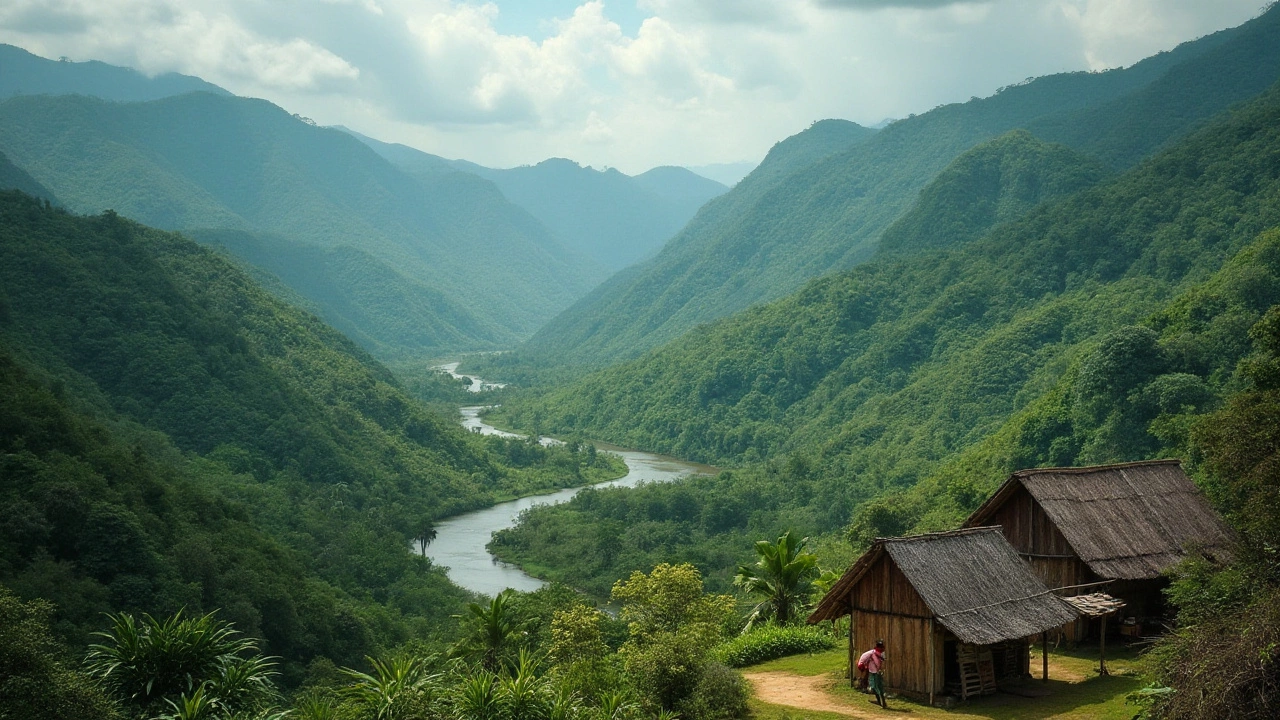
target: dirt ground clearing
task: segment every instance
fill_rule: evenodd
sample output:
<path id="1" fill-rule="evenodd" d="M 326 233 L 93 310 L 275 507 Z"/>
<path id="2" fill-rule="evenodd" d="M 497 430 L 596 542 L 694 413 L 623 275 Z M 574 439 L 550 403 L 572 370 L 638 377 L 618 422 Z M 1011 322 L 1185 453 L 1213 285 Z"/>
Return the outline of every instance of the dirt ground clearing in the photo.
<path id="1" fill-rule="evenodd" d="M 801 709 L 836 713 L 857 718 L 875 718 L 898 717 L 909 714 L 902 709 L 894 709 L 891 701 L 888 713 L 871 705 L 870 696 L 866 696 L 868 708 L 859 708 L 839 701 L 828 693 L 825 686 L 831 681 L 826 675 L 807 676 L 777 671 L 744 673 L 743 677 L 749 681 L 754 688 L 756 697 L 763 702 Z"/>

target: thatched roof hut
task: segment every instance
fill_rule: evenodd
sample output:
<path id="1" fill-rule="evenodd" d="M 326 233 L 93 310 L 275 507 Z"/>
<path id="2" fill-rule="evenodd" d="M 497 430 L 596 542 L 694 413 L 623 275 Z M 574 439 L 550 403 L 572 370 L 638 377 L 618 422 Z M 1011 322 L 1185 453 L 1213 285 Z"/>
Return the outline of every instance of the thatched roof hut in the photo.
<path id="1" fill-rule="evenodd" d="M 966 646 L 999 646 L 1010 655 L 995 674 L 1025 675 L 1029 658 L 1025 638 L 1074 621 L 1080 612 L 1048 590 L 1007 542 L 999 528 L 979 528 L 898 538 L 881 538 L 836 582 L 809 618 L 810 624 L 851 615 L 850 659 L 856 649 L 869 649 L 876 639 L 886 639 L 890 661 L 886 664 L 885 679 L 891 690 L 925 697 L 946 691 L 948 677 L 961 674 L 958 662 Z"/>
<path id="2" fill-rule="evenodd" d="M 1233 535 L 1184 472 L 1178 460 L 1159 460 L 1080 468 L 1046 468 L 1015 471 L 995 494 L 965 521 L 965 528 L 1000 524 L 1013 545 L 1024 555 L 1074 555 L 1100 579 L 1151 580 L 1185 557 L 1191 546 L 1209 555 L 1226 558 Z"/>
<path id="3" fill-rule="evenodd" d="M 1162 573 L 1187 555 L 1192 548 L 1217 559 L 1226 559 L 1234 536 L 1174 459 L 1078 468 L 1042 468 L 1014 472 L 993 496 L 966 520 L 964 527 L 999 525 L 1012 546 L 1030 563 L 1037 576 L 1050 588 L 1066 588 L 1067 593 L 1103 590 L 1126 601 L 1126 615 L 1156 620 L 1166 612 L 1161 591 L 1166 583 Z M 1095 631 L 1082 621 L 1069 630 L 1070 637 L 1078 640 Z"/>

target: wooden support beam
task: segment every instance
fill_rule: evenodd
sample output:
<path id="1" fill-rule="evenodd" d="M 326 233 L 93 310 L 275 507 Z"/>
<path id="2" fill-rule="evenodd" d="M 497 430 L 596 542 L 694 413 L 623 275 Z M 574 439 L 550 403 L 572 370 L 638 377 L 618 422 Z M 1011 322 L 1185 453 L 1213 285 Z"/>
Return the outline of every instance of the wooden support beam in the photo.
<path id="1" fill-rule="evenodd" d="M 1049 677 L 1048 668 L 1048 654 L 1047 631 L 1042 633 L 1042 660 L 1043 664 L 1042 669 L 1042 681 L 1047 682 Z"/>
<path id="2" fill-rule="evenodd" d="M 1107 616 L 1103 615 L 1101 618 L 1100 641 L 1100 665 L 1099 672 L 1101 676 L 1105 676 L 1109 675 L 1106 665 L 1105 659 L 1106 637 Z"/>

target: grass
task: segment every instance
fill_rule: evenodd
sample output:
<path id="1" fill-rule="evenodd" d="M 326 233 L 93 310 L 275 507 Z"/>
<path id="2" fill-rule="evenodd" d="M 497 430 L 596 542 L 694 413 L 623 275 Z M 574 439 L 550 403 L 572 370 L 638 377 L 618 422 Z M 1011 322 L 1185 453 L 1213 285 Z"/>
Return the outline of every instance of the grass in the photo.
<path id="1" fill-rule="evenodd" d="M 868 696 L 850 688 L 845 676 L 846 650 L 840 649 L 816 654 L 792 656 L 745 668 L 743 672 L 785 672 L 807 676 L 827 676 L 827 690 L 835 702 L 848 704 L 854 717 L 911 717 L 956 720 L 1049 720 L 1130 720 L 1139 708 L 1124 701 L 1127 694 L 1142 687 L 1141 663 L 1135 650 L 1108 647 L 1108 668 L 1111 674 L 1105 677 L 1097 675 L 1097 647 L 1087 646 L 1076 650 L 1050 651 L 1050 682 L 1042 683 L 1039 679 L 1040 659 L 1038 649 L 1033 647 L 1032 671 L 1034 679 L 1025 683 L 1029 688 L 1047 691 L 1046 696 L 1030 698 L 1003 693 L 974 699 L 949 709 L 937 708 L 903 698 L 890 698 L 888 712 L 870 704 Z M 767 703 L 752 698 L 751 707 L 753 720 L 846 720 L 850 715 L 808 710 Z"/>

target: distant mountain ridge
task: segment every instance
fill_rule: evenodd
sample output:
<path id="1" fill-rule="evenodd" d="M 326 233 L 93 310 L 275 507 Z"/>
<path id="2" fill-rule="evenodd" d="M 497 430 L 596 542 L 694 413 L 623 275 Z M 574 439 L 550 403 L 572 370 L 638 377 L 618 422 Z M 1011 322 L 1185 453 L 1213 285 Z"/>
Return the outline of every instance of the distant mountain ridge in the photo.
<path id="1" fill-rule="evenodd" d="M 615 169 L 596 170 L 563 158 L 551 158 L 531 166 L 502 169 L 489 168 L 464 160 L 450 160 L 400 144 L 386 143 L 342 127 L 408 173 L 421 177 L 431 177 L 458 171 L 471 173 L 495 183 L 506 198 L 539 219 L 564 245 L 614 272 L 656 253 L 668 239 L 679 231 L 707 201 L 728 191 L 728 187 L 681 167 L 658 167 L 636 176 L 628 176 Z"/>
<path id="2" fill-rule="evenodd" d="M 1272 7 L 1253 21 L 1179 46 L 1127 68 L 1100 73 L 1081 72 L 1049 76 L 1007 88 L 990 97 L 948 106 L 892 123 L 859 143 L 790 164 L 779 163 L 771 156 L 730 192 L 712 202 L 653 259 L 614 276 L 546 325 L 518 351 L 533 365 L 597 367 L 643 354 L 701 324 L 792 292 L 813 277 L 854 266 L 874 256 L 881 233 L 907 210 L 923 187 L 960 154 L 978 144 L 1016 128 L 1025 128 L 1044 141 L 1060 142 L 1114 168 L 1123 169 L 1197 127 L 1210 116 L 1267 88 L 1280 74 L 1280 7 Z M 828 129 L 820 124 L 780 144 L 799 142 Z"/>
<path id="3" fill-rule="evenodd" d="M 508 202 L 494 185 L 476 176 L 460 172 L 431 178 L 411 177 L 347 134 L 307 124 L 266 101 L 203 93 L 190 93 L 142 103 L 115 103 L 83 96 L 16 96 L 0 103 L 0 149 L 74 211 L 95 213 L 107 208 L 162 228 L 182 230 L 229 230 L 289 239 L 273 252 L 259 254 L 270 272 L 297 277 L 296 264 L 319 261 L 317 253 L 281 254 L 299 243 L 331 251 L 347 245 L 357 253 L 328 253 L 328 263 L 340 258 L 361 259 L 377 277 L 404 277 L 404 312 L 374 301 L 356 279 L 366 272 L 305 271 L 331 277 L 323 293 L 314 282 L 299 288 L 335 326 L 359 327 L 383 356 L 495 347 L 525 337 L 601 278 L 606 271 L 564 249 L 534 217 Z M 467 310 L 438 318 L 439 333 L 404 332 L 404 317 L 428 316 L 443 300 L 446 305 Z"/>
<path id="4" fill-rule="evenodd" d="M 192 92 L 207 92 L 224 95 L 232 95 L 225 89 L 196 77 L 171 72 L 149 77 L 133 69 L 110 65 L 99 61 L 77 62 L 46 59 L 12 45 L 0 44 L 0 99 L 25 94 L 74 94 L 87 95 L 115 101 L 146 101 Z"/>

